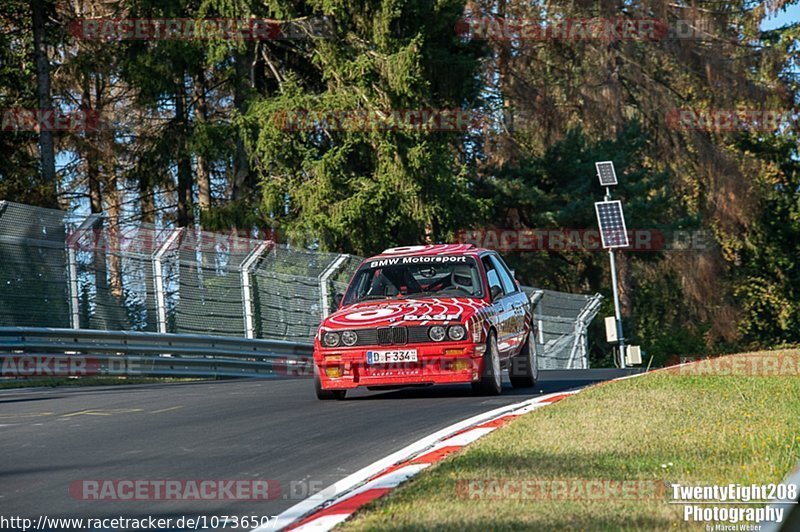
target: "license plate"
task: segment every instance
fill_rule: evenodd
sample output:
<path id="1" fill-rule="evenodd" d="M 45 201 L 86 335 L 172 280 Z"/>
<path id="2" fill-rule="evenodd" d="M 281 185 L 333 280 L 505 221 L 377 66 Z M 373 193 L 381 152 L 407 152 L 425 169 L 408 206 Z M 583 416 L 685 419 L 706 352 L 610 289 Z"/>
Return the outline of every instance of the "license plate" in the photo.
<path id="1" fill-rule="evenodd" d="M 368 351 L 367 352 L 367 364 L 374 364 L 399 363 L 406 362 L 418 362 L 417 349 L 407 349 L 405 350 Z"/>

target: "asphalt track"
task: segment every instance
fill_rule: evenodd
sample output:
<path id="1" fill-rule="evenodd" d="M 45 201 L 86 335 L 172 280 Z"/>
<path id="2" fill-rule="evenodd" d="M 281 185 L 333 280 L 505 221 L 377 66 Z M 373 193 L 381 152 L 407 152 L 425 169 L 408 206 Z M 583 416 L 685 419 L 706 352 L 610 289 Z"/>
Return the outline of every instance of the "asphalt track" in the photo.
<path id="1" fill-rule="evenodd" d="M 229 381 L 0 391 L 0 516 L 101 518 L 158 516 L 170 518 L 223 515 L 275 516 L 310 494 L 437 430 L 477 414 L 541 394 L 565 390 L 625 374 L 624 370 L 545 371 L 535 389 L 513 390 L 506 381 L 501 397 L 473 397 L 468 386 L 429 387 L 379 392 L 351 392 L 346 401 L 317 402 L 309 379 Z M 69 494 L 70 483 L 85 480 L 236 480 L 269 479 L 281 486 L 274 498 L 264 501 L 178 501 L 82 500 Z"/>

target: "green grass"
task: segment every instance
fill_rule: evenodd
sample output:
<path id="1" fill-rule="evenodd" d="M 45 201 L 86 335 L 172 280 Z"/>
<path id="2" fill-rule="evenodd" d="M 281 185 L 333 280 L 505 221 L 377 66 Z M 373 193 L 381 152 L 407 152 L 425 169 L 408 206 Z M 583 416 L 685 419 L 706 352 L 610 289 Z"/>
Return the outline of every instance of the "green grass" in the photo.
<path id="1" fill-rule="evenodd" d="M 50 377 L 46 378 L 35 378 L 20 380 L 16 379 L 12 380 L 0 380 L 0 389 L 9 389 L 33 387 L 65 387 L 119 385 L 142 384 L 173 382 L 185 382 L 203 380 L 198 378 L 181 378 L 133 377 Z"/>
<path id="2" fill-rule="evenodd" d="M 388 495 L 367 506 L 339 528 L 349 530 L 629 530 L 703 529 L 703 524 L 683 522 L 681 505 L 669 504 L 668 485 L 675 482 L 693 485 L 780 482 L 800 458 L 800 379 L 795 376 L 687 376 L 674 371 L 666 371 L 597 386 L 519 418 L 421 474 Z M 656 496 L 622 499 L 582 500 L 574 495 L 556 500 L 535 495 L 524 499 L 501 497 L 471 499 L 466 496 L 465 481 L 539 480 L 552 487 L 554 481 L 568 481 L 570 486 L 586 486 L 588 481 L 644 481 L 644 485 L 661 487 Z M 788 356 L 800 365 L 800 350 L 768 353 Z"/>

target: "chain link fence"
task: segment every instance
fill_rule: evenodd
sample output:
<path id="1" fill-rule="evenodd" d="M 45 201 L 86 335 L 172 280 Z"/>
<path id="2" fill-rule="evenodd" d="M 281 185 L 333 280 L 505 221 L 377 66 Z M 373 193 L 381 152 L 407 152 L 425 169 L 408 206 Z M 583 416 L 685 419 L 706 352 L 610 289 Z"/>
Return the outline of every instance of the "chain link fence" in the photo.
<path id="1" fill-rule="evenodd" d="M 115 224 L 100 215 L 81 216 L 9 202 L 0 202 L 0 326 L 47 327 L 201 334 L 283 340 L 310 344 L 320 320 L 328 313 L 335 292 L 343 292 L 362 257 L 292 248 L 250 236 L 212 233 L 188 228 L 180 229 L 142 223 Z M 536 303 L 540 369 L 571 369 L 588 367 L 586 328 L 599 309 L 600 295 L 584 296 L 526 287 L 526 291 Z"/>

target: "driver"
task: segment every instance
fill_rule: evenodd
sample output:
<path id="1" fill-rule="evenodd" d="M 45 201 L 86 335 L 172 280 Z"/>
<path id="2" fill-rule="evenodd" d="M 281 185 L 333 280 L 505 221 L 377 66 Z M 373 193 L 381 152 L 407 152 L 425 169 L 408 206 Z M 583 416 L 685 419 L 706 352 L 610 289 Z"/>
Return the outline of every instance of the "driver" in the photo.
<path id="1" fill-rule="evenodd" d="M 460 289 L 473 296 L 476 284 L 473 278 L 473 269 L 467 265 L 455 265 L 451 274 L 451 285 L 455 288 Z"/>

